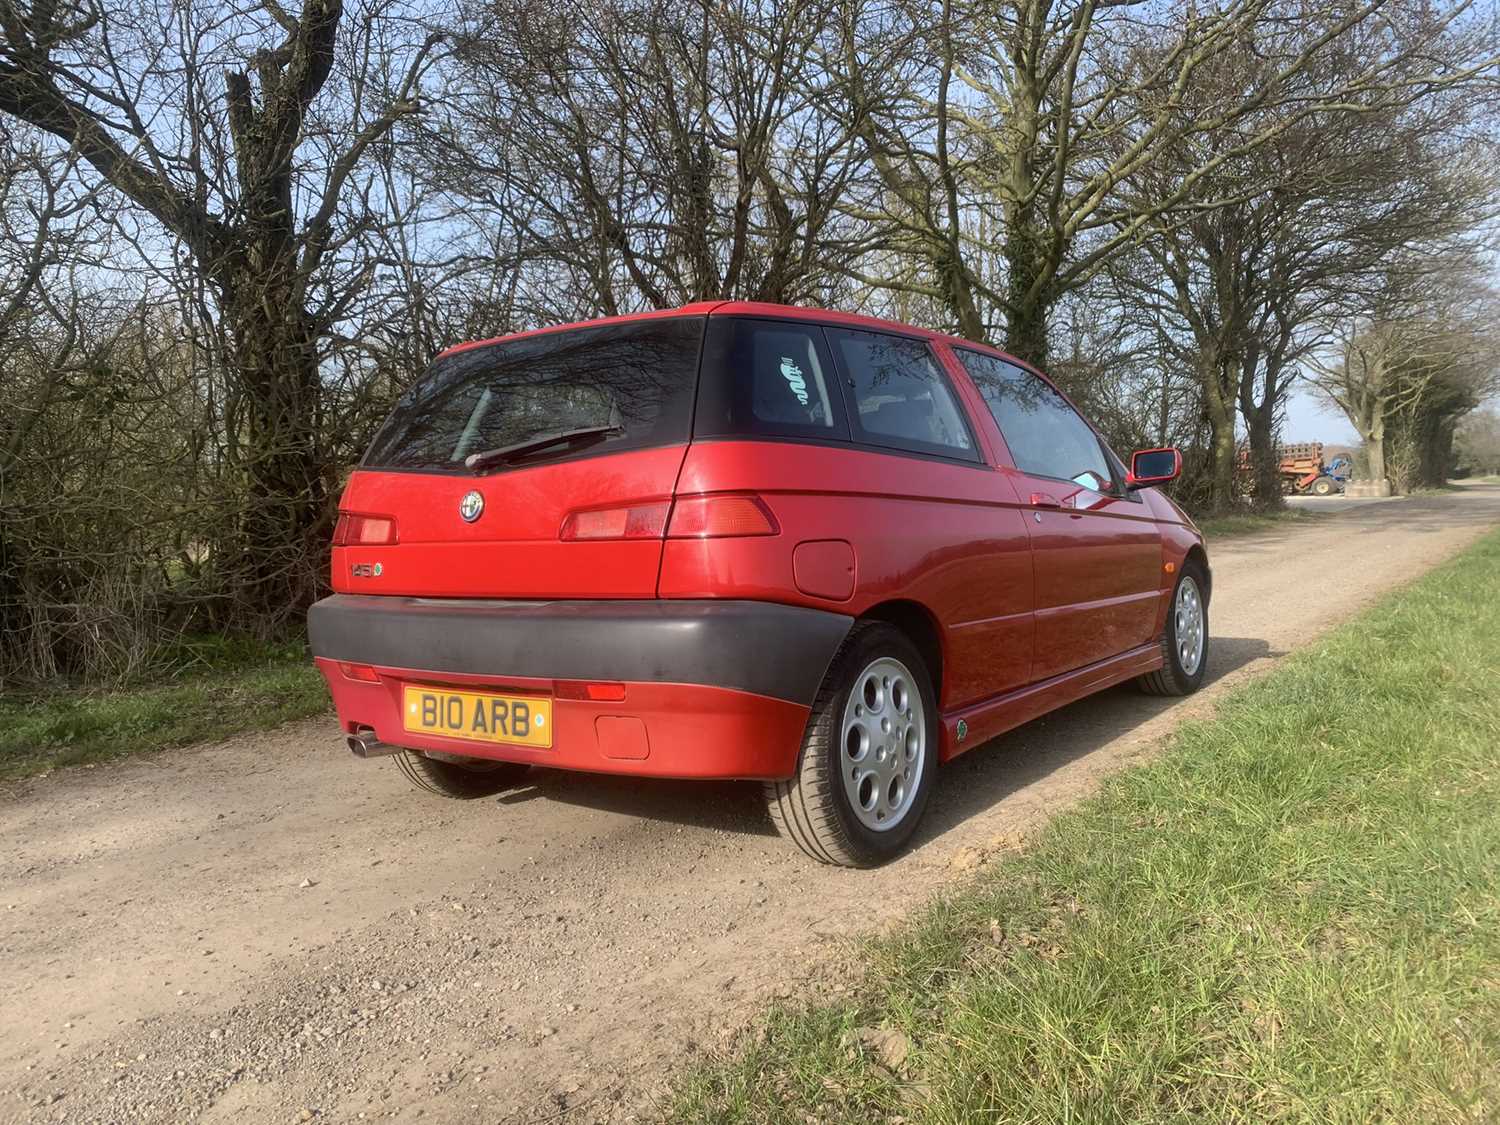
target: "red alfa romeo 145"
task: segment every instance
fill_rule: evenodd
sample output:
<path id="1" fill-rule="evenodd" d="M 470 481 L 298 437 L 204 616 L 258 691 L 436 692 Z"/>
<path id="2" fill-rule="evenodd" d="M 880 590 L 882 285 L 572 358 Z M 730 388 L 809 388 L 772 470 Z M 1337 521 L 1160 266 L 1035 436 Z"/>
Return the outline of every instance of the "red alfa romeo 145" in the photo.
<path id="1" fill-rule="evenodd" d="M 475 798 L 511 786 L 532 766 L 682 778 L 760 779 L 777 827 L 816 860 L 851 865 L 875 864 L 901 851 L 923 815 L 939 763 L 1049 710 L 1128 679 L 1165 695 L 1193 692 L 1205 677 L 1210 573 L 1201 535 L 1170 499 L 1151 488 L 1179 474 L 1176 450 L 1137 451 L 1128 471 L 1066 397 L 1038 372 L 994 349 L 904 325 L 841 314 L 750 303 L 711 303 L 533 332 L 449 349 L 397 404 L 343 493 L 332 554 L 333 593 L 310 610 L 310 643 L 356 755 L 394 754 L 414 781 L 440 794 Z"/>

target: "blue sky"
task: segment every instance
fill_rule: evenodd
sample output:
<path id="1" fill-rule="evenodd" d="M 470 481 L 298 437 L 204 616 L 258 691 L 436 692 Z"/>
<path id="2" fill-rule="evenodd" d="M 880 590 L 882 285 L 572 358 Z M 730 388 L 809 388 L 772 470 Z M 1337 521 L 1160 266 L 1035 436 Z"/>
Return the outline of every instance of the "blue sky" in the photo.
<path id="1" fill-rule="evenodd" d="M 1288 442 L 1322 441 L 1326 444 L 1359 444 L 1358 436 L 1341 411 L 1321 397 L 1315 395 L 1304 386 L 1298 385 L 1288 399 L 1282 438 Z"/>

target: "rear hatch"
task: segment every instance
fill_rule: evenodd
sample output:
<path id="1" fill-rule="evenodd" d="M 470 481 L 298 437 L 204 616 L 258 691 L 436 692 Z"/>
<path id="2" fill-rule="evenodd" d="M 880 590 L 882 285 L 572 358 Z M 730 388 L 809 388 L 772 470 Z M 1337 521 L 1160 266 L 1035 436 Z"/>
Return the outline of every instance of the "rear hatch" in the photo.
<path id="1" fill-rule="evenodd" d="M 655 596 L 667 514 L 688 443 L 705 316 L 649 315 L 624 321 L 535 333 L 448 352 L 404 395 L 372 444 L 341 498 L 332 564 L 333 589 L 343 593 L 447 597 L 544 598 L 643 598 Z"/>

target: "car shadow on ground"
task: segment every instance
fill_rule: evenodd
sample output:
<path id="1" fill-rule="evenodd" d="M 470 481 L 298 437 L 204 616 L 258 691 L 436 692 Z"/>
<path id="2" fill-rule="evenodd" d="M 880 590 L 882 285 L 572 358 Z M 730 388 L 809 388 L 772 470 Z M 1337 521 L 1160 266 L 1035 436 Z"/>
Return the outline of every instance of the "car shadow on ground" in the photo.
<path id="1" fill-rule="evenodd" d="M 1129 682 L 1078 701 L 1002 735 L 956 759 L 939 774 L 937 786 L 916 842 L 942 834 L 1014 793 L 1041 780 L 1057 770 L 1091 754 L 1115 739 L 1127 736 L 1183 700 L 1146 695 Z M 1206 686 L 1257 660 L 1283 656 L 1262 638 L 1214 637 Z"/>
<path id="2" fill-rule="evenodd" d="M 1074 703 L 972 749 L 938 773 L 936 789 L 915 843 L 944 833 L 1009 796 L 1148 722 L 1181 701 L 1145 695 L 1128 683 Z M 510 805 L 541 799 L 687 826 L 748 835 L 775 835 L 757 784 L 738 782 L 708 782 L 626 777 L 536 769 L 526 784 L 496 798 L 501 804 Z M 1208 680 L 1209 684 L 1256 660 L 1279 655 L 1261 638 L 1213 637 Z"/>

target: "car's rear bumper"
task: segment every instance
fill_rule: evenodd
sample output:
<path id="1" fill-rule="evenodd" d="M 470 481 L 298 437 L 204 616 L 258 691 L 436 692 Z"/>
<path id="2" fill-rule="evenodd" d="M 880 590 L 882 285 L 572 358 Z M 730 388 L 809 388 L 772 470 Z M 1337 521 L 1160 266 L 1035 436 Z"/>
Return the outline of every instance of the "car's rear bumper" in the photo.
<path id="1" fill-rule="evenodd" d="M 514 602 L 335 595 L 316 604 L 309 613 L 309 638 L 316 661 L 328 682 L 345 731 L 372 728 L 380 740 L 396 745 L 575 769 L 676 777 L 780 778 L 792 775 L 811 702 L 852 620 L 843 615 L 770 603 L 707 600 Z M 550 750 L 475 742 L 405 730 L 401 689 L 410 682 L 552 697 L 554 742 Z M 604 683 L 624 685 L 625 700 L 606 702 L 561 697 L 557 686 Z M 377 682 L 353 678 L 340 669 L 341 661 L 374 668 Z"/>

